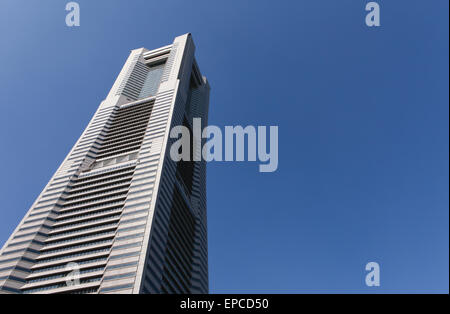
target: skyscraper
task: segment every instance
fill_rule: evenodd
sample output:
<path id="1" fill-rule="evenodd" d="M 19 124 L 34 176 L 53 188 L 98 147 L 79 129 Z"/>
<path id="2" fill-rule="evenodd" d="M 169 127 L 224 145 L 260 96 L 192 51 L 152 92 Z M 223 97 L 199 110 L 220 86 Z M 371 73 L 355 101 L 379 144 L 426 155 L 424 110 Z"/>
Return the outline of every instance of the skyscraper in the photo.
<path id="1" fill-rule="evenodd" d="M 195 47 L 190 33 L 175 38 L 173 44 L 150 51 L 144 48 L 132 50 L 106 99 L 101 103 L 84 132 L 0 251 L 0 293 L 208 293 L 208 268 L 206 194 L 206 165 L 204 161 L 173 161 L 170 157 L 170 147 L 174 140 L 168 135 L 174 126 L 182 125 L 192 130 L 192 118 L 201 118 L 203 126 L 208 122 L 209 86 L 206 78 L 202 76 L 194 56 Z M 191 155 L 202 153 L 192 148 Z"/>

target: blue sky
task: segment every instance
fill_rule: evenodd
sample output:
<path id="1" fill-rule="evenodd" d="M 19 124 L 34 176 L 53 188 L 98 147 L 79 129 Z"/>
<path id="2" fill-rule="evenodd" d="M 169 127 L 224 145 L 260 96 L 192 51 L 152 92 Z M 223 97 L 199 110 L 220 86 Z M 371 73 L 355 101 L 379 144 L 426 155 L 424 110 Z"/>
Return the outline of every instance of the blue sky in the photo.
<path id="1" fill-rule="evenodd" d="M 1 0 L 0 5 L 0 109 L 0 192 L 0 246 L 4 243 L 84 129 L 100 102 L 107 94 L 131 49 L 142 47 L 154 48 L 171 43 L 175 36 L 191 32 L 197 47 L 196 56 L 201 69 L 211 83 L 210 125 L 279 125 L 279 169 L 273 173 L 259 173 L 256 162 L 217 162 L 208 164 L 208 201 L 210 288 L 212 293 L 399 292 L 410 293 L 449 292 L 449 187 L 448 0 L 381 1 L 381 28 L 373 29 L 364 25 L 366 1 L 345 0 L 261 1 L 79 1 L 81 8 L 81 27 L 68 29 L 65 24 L 65 1 Z M 365 287 L 365 263 L 377 261 L 381 267 L 381 288 Z"/>

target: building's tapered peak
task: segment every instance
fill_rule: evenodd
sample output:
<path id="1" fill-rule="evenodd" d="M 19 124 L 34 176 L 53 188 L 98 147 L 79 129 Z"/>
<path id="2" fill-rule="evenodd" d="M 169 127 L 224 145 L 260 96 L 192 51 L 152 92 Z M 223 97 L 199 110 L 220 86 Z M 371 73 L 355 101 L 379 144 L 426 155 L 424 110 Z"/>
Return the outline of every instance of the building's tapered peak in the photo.
<path id="1" fill-rule="evenodd" d="M 108 95 L 107 100 L 116 97 L 124 96 L 122 102 L 134 101 L 155 95 L 156 82 L 165 85 L 164 83 L 181 79 L 181 75 L 193 75 L 197 81 L 201 86 L 202 75 L 194 58 L 190 57 L 194 55 L 195 47 L 191 36 L 189 33 L 175 38 L 173 43 L 166 46 L 151 50 L 144 48 L 140 48 L 132 50 L 123 68 Z M 177 53 L 182 50 L 184 53 Z M 173 67 L 174 63 L 177 66 Z"/>

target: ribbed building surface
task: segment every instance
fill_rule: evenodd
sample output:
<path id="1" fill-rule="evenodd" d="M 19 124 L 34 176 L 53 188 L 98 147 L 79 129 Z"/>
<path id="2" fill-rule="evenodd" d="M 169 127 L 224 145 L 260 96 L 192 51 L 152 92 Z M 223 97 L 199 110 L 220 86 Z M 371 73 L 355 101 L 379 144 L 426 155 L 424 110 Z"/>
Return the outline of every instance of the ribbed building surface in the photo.
<path id="1" fill-rule="evenodd" d="M 169 137 L 171 128 L 181 124 L 192 130 L 193 118 L 201 118 L 204 127 L 208 121 L 209 84 L 201 74 L 194 57 L 195 48 L 190 33 L 176 38 L 172 44 L 155 50 L 137 49 L 132 51 L 106 99 L 100 105 L 85 131 L 6 243 L 0 252 L 0 293 L 208 293 L 208 265 L 206 199 L 206 165 L 204 161 L 186 161 L 174 162 L 170 157 L 170 146 L 174 140 Z M 197 156 L 202 152 L 193 151 Z"/>

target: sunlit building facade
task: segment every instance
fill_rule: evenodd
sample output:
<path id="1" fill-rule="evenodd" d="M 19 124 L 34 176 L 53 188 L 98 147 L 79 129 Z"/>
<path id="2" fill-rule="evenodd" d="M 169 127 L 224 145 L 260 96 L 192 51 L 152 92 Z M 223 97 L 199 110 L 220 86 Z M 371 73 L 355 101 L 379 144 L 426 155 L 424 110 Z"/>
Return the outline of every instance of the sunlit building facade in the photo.
<path id="1" fill-rule="evenodd" d="M 192 118 L 201 118 L 204 127 L 208 121 L 209 84 L 201 73 L 194 56 L 195 47 L 191 35 L 187 34 L 175 38 L 172 44 L 153 50 L 133 49 L 108 95 L 101 103 L 84 132 L 0 251 L 0 293 L 156 293 L 208 293 L 208 267 L 206 193 L 206 165 L 204 161 L 173 161 L 170 157 L 170 147 L 174 140 L 168 135 L 174 126 L 183 125 L 192 130 Z"/>

